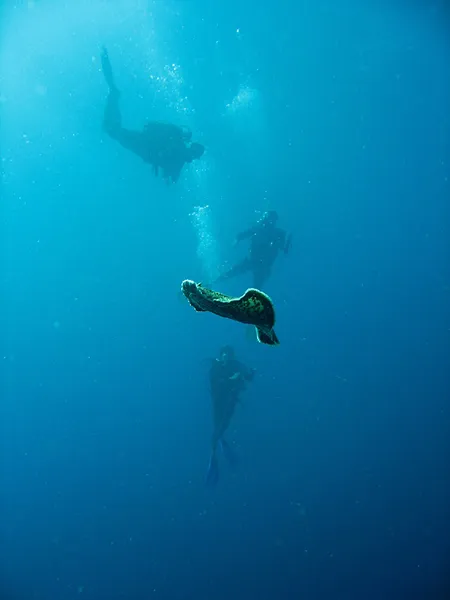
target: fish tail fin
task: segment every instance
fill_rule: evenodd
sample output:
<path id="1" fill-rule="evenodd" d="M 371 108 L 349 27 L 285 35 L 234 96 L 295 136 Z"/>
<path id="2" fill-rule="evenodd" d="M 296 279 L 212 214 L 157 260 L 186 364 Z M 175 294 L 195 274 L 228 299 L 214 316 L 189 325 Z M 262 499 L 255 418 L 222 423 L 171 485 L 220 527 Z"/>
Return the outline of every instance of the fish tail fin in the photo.
<path id="1" fill-rule="evenodd" d="M 217 455 L 214 450 L 211 454 L 206 477 L 206 486 L 210 488 L 214 488 L 217 484 L 219 479 L 219 471 Z"/>
<path id="2" fill-rule="evenodd" d="M 238 466 L 239 462 L 238 457 L 236 453 L 233 449 L 228 443 L 227 441 L 222 438 L 220 442 L 222 452 L 226 460 L 230 466 L 234 469 Z"/>
<path id="3" fill-rule="evenodd" d="M 258 342 L 265 344 L 274 346 L 280 343 L 278 338 L 274 330 L 274 329 L 267 330 L 259 327 L 256 327 L 257 336 Z"/>

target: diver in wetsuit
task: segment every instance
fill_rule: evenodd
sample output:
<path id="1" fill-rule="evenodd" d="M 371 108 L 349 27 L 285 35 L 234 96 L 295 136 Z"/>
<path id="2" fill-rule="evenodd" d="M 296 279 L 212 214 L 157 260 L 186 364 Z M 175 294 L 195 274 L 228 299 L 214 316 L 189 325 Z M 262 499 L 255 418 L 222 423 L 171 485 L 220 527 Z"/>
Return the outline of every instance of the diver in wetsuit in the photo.
<path id="1" fill-rule="evenodd" d="M 108 135 L 120 143 L 123 147 L 132 152 L 153 166 L 154 173 L 156 176 L 161 168 L 165 181 L 177 182 L 184 164 L 200 158 L 204 152 L 204 148 L 201 144 L 191 141 L 191 132 L 175 125 L 168 123 L 152 121 L 148 122 L 141 131 L 129 130 L 123 127 L 119 103 L 120 93 L 115 83 L 107 49 L 103 47 L 101 55 L 102 72 L 109 89 L 104 115 L 103 128 Z"/>
<path id="2" fill-rule="evenodd" d="M 209 373 L 210 389 L 212 402 L 213 424 L 213 432 L 211 444 L 211 455 L 206 480 L 207 485 L 213 487 L 218 483 L 219 474 L 217 452 L 218 446 L 220 446 L 226 459 L 231 465 L 235 465 L 237 461 L 231 448 L 224 438 L 224 434 L 228 428 L 234 413 L 236 405 L 239 401 L 239 394 L 247 388 L 247 382 L 254 380 L 255 370 L 249 368 L 235 358 L 234 349 L 230 346 L 224 346 L 220 351 L 220 357 L 213 360 Z"/>
<path id="3" fill-rule="evenodd" d="M 288 253 L 291 246 L 291 235 L 288 236 L 285 231 L 277 227 L 278 214 L 274 211 L 269 211 L 264 213 L 256 225 L 237 235 L 235 244 L 250 238 L 250 246 L 248 255 L 241 261 L 216 279 L 216 284 L 245 273 L 251 271 L 253 275 L 253 287 L 261 290 L 271 273 L 272 267 L 277 257 L 280 252 Z"/>

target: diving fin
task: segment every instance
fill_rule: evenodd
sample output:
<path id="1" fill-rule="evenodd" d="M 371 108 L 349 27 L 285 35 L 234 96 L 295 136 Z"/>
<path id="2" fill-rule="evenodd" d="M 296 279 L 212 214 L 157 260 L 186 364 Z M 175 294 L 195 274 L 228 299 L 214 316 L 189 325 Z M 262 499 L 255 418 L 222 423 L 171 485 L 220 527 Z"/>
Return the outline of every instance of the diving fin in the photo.
<path id="1" fill-rule="evenodd" d="M 292 233 L 290 233 L 287 238 L 284 249 L 284 253 L 287 255 L 290 251 L 292 244 Z"/>
<path id="2" fill-rule="evenodd" d="M 115 84 L 111 64 L 109 58 L 108 51 L 104 45 L 101 52 L 101 59 L 102 71 L 107 84 L 111 92 L 118 93 L 118 90 Z"/>
<path id="3" fill-rule="evenodd" d="M 213 488 L 217 485 L 219 478 L 219 471 L 217 455 L 214 452 L 211 456 L 206 477 L 206 484 L 208 488 Z"/>
<path id="4" fill-rule="evenodd" d="M 233 449 L 225 439 L 221 439 L 220 444 L 223 454 L 226 460 L 230 466 L 234 469 L 238 466 L 239 462 L 237 455 Z"/>

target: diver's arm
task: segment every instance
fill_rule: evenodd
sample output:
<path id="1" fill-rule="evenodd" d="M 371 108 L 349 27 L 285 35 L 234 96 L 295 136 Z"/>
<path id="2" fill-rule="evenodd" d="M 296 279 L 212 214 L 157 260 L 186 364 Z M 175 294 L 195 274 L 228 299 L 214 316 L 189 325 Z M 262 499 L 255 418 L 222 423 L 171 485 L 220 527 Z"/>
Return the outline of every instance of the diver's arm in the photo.
<path id="1" fill-rule="evenodd" d="M 231 381 L 234 381 L 242 376 L 242 375 L 239 371 L 234 373 L 232 373 L 234 374 L 227 378 Z"/>
<path id="2" fill-rule="evenodd" d="M 279 229 L 277 232 L 277 236 L 276 243 L 277 247 L 280 252 L 283 251 L 287 255 L 290 249 L 292 235 L 290 234 L 288 235 L 285 230 Z"/>
<path id="3" fill-rule="evenodd" d="M 235 243 L 238 243 L 242 241 L 251 237 L 256 234 L 258 230 L 258 226 L 254 226 L 242 232 L 238 233 L 235 239 Z"/>
<path id="4" fill-rule="evenodd" d="M 257 370 L 248 367 L 242 363 L 238 362 L 239 373 L 244 380 L 248 381 L 252 381 L 255 375 L 256 371 Z"/>
<path id="5" fill-rule="evenodd" d="M 285 231 L 280 229 L 278 233 L 278 249 L 281 251 L 285 251 L 286 243 L 286 233 Z"/>

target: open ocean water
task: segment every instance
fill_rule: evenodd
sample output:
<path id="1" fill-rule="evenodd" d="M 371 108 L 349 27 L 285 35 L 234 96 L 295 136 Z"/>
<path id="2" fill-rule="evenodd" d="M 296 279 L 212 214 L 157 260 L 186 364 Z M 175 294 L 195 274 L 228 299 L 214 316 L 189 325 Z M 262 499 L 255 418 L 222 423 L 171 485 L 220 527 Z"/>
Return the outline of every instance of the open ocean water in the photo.
<path id="1" fill-rule="evenodd" d="M 446 1 L 280 0 L 276 3 L 200 0 L 2 0 L 0 7 L 0 600 L 443 600 L 450 597 L 450 21 Z M 259 345 L 244 325 L 192 309 L 179 293 L 182 279 L 209 282 L 245 255 L 245 243 L 233 249 L 234 235 L 252 225 L 266 209 L 278 211 L 280 227 L 293 234 L 290 254 L 278 258 L 264 290 L 274 300 L 279 348 Z M 108 137 L 102 127 L 107 88 L 101 72 L 100 50 L 107 46 L 119 89 L 124 126 L 139 130 L 148 118 L 188 127 L 207 152 L 185 168 L 177 184 L 167 185 L 148 165 Z M 240 360 L 258 371 L 232 421 L 228 436 L 240 459 L 235 472 L 222 463 L 219 483 L 213 491 L 205 486 L 211 435 L 211 403 L 208 387 L 208 365 L 226 343 L 233 345 Z M 252 283 L 249 274 L 222 283 L 221 291 L 239 297 Z"/>

